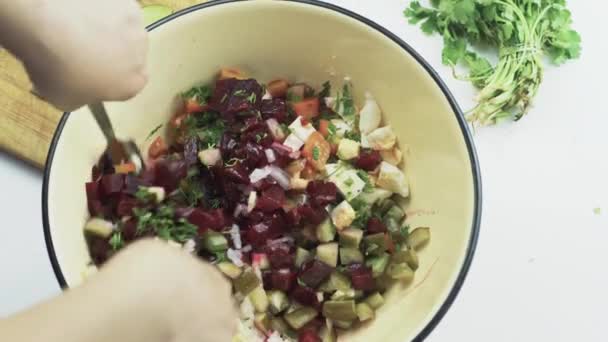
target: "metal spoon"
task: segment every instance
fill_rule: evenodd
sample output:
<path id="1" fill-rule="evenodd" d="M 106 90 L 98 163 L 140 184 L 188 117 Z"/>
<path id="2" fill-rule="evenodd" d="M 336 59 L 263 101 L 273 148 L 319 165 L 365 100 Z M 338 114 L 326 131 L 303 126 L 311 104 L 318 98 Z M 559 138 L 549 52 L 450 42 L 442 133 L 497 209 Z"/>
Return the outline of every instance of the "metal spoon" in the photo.
<path id="1" fill-rule="evenodd" d="M 135 165 L 136 171 L 138 174 L 144 170 L 145 170 L 145 164 L 138 147 L 132 140 L 126 141 L 122 141 L 116 138 L 113 128 L 104 104 L 100 102 L 88 106 L 105 137 L 108 144 L 106 151 L 114 165 L 129 161 Z"/>

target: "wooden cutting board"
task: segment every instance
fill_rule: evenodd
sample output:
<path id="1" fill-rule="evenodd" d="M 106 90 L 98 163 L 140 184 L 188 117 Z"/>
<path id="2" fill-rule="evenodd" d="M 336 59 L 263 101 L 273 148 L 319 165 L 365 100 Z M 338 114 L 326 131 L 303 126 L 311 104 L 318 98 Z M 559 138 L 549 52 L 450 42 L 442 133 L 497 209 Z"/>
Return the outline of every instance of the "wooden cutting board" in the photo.
<path id="1" fill-rule="evenodd" d="M 0 48 L 0 148 L 9 153 L 40 168 L 44 167 L 51 140 L 62 113 L 51 106 L 31 95 L 30 91 L 32 87 L 21 63 L 5 50 Z M 177 10 L 206 1 L 202 0 L 141 0 L 142 5 L 155 4 L 163 4 Z"/>

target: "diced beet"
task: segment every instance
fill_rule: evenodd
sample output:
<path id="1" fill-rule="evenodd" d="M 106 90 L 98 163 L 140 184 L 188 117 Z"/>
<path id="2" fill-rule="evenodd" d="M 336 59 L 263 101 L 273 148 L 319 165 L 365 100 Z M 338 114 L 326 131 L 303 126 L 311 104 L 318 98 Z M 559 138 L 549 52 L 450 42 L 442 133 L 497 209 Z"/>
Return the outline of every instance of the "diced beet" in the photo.
<path id="1" fill-rule="evenodd" d="M 133 218 L 130 218 L 130 219 L 122 223 L 121 230 L 122 234 L 122 238 L 126 241 L 131 241 L 135 239 L 136 238 L 137 226 L 137 219 Z"/>
<path id="2" fill-rule="evenodd" d="M 96 180 L 101 176 L 108 174 L 112 174 L 115 172 L 113 164 L 111 159 L 108 153 L 104 152 L 98 161 L 98 162 L 92 173 L 93 173 L 93 180 Z"/>
<path id="3" fill-rule="evenodd" d="M 274 118 L 281 123 L 285 123 L 287 119 L 287 108 L 286 104 L 284 100 L 279 98 L 274 98 L 270 100 L 261 100 L 260 111 L 263 118 L 266 119 Z"/>
<path id="4" fill-rule="evenodd" d="M 299 334 L 298 338 L 298 342 L 321 342 L 321 340 L 318 334 L 318 330 L 308 329 L 304 330 L 302 330 Z"/>
<path id="5" fill-rule="evenodd" d="M 265 217 L 265 214 L 261 211 L 255 209 L 248 214 L 247 213 L 247 217 L 250 223 L 258 223 L 263 221 Z"/>
<path id="6" fill-rule="evenodd" d="M 368 220 L 367 225 L 367 231 L 369 234 L 384 233 L 388 230 L 387 229 L 385 225 L 380 219 L 376 217 L 373 217 Z"/>
<path id="7" fill-rule="evenodd" d="M 128 174 L 125 178 L 125 184 L 123 192 L 126 194 L 133 195 L 137 192 L 140 186 L 148 186 L 152 184 L 153 183 L 147 183 L 143 181 L 136 176 L 132 174 Z"/>
<path id="8" fill-rule="evenodd" d="M 94 217 L 97 217 L 106 218 L 111 216 L 111 209 L 104 205 L 103 205 L 101 201 L 97 200 L 90 200 L 92 201 L 88 201 L 88 206 L 89 214 Z"/>
<path id="9" fill-rule="evenodd" d="M 96 265 L 100 265 L 106 262 L 111 255 L 112 249 L 108 241 L 108 239 L 102 238 L 93 234 L 87 234 L 86 238 L 88 243 L 90 256 L 93 261 Z"/>
<path id="10" fill-rule="evenodd" d="M 108 175 L 104 175 L 101 179 L 101 189 L 104 195 L 108 196 L 109 195 L 116 195 L 121 193 L 123 189 L 125 177 L 124 174 L 112 174 Z"/>
<path id="11" fill-rule="evenodd" d="M 272 288 L 285 292 L 289 292 L 295 284 L 296 280 L 296 273 L 288 268 L 283 268 L 279 269 L 272 270 L 271 280 L 272 284 Z"/>
<path id="12" fill-rule="evenodd" d="M 259 144 L 251 142 L 247 142 L 235 152 L 235 157 L 243 160 L 243 164 L 249 169 L 253 169 L 255 168 L 262 167 L 268 164 L 263 148 Z"/>
<path id="13" fill-rule="evenodd" d="M 221 154 L 225 160 L 230 160 L 233 156 L 233 154 L 237 147 L 238 143 L 234 135 L 230 133 L 226 132 L 222 135 L 222 137 L 220 141 L 220 148 Z"/>
<path id="14" fill-rule="evenodd" d="M 301 217 L 312 224 L 320 224 L 324 220 L 327 215 L 326 210 L 322 207 L 312 206 L 309 204 L 305 204 L 298 207 L 298 210 Z"/>
<path id="15" fill-rule="evenodd" d="M 286 222 L 290 227 L 294 227 L 299 225 L 301 223 L 302 217 L 298 208 L 292 208 L 285 213 L 285 218 Z"/>
<path id="16" fill-rule="evenodd" d="M 262 272 L 262 277 L 263 285 L 265 290 L 268 291 L 273 289 L 273 281 L 272 277 L 273 275 L 273 271 L 267 270 L 263 271 Z"/>
<path id="17" fill-rule="evenodd" d="M 352 264 L 347 266 L 347 270 L 350 275 L 352 285 L 354 289 L 367 291 L 368 290 L 373 290 L 375 287 L 375 282 L 373 276 L 372 269 L 362 264 Z"/>
<path id="18" fill-rule="evenodd" d="M 355 166 L 364 170 L 369 171 L 373 171 L 378 167 L 382 160 L 382 158 L 379 152 L 374 150 L 368 149 L 363 149 L 358 157 L 355 161 Z"/>
<path id="19" fill-rule="evenodd" d="M 332 182 L 327 182 L 319 180 L 315 180 L 308 183 L 306 191 L 309 196 L 311 203 L 318 206 L 324 206 L 332 203 L 337 200 L 337 189 L 336 185 Z"/>
<path id="20" fill-rule="evenodd" d="M 89 201 L 98 200 L 100 199 L 99 188 L 99 182 L 95 181 L 91 182 L 87 182 L 85 185 L 87 197 L 88 202 Z"/>
<path id="21" fill-rule="evenodd" d="M 310 260 L 302 265 L 299 275 L 299 279 L 307 285 L 314 288 L 318 287 L 323 282 L 328 279 L 333 270 L 332 267 L 318 260 Z"/>
<path id="22" fill-rule="evenodd" d="M 272 150 L 279 156 L 290 157 L 290 156 L 294 151 L 289 147 L 278 142 L 273 142 L 271 145 Z"/>
<path id="23" fill-rule="evenodd" d="M 236 165 L 229 167 L 224 168 L 224 174 L 227 179 L 235 183 L 248 185 L 250 183 L 248 175 L 246 171 L 241 164 L 236 164 Z"/>
<path id="24" fill-rule="evenodd" d="M 177 188 L 180 181 L 187 176 L 187 165 L 183 159 L 176 159 L 164 158 L 156 161 L 154 168 L 155 170 L 155 184 L 164 188 L 167 193 L 171 193 Z"/>
<path id="25" fill-rule="evenodd" d="M 198 157 L 198 138 L 194 137 L 192 137 L 187 140 L 184 145 L 184 160 L 186 164 L 187 168 L 188 167 L 195 165 L 199 162 Z"/>
<path id="26" fill-rule="evenodd" d="M 258 190 L 265 190 L 272 186 L 272 185 L 276 185 L 277 183 L 274 179 L 270 177 L 267 177 L 257 182 L 252 184 L 255 189 Z"/>
<path id="27" fill-rule="evenodd" d="M 215 231 L 219 231 L 223 229 L 227 224 L 227 220 L 224 213 L 222 209 L 218 209 L 204 210 L 199 208 L 195 208 L 190 211 L 183 214 L 185 219 L 199 228 L 199 233 L 203 233 L 210 229 Z"/>
<path id="28" fill-rule="evenodd" d="M 133 214 L 133 210 L 137 205 L 137 200 L 134 198 L 127 196 L 122 196 L 118 203 L 116 207 L 116 215 L 119 217 L 130 216 Z"/>
<path id="29" fill-rule="evenodd" d="M 252 224 L 250 228 L 246 231 L 245 236 L 246 241 L 250 244 L 255 247 L 259 247 L 263 246 L 270 237 L 271 233 L 269 224 L 265 221 L 253 224 Z"/>
<path id="30" fill-rule="evenodd" d="M 263 88 L 257 81 L 253 79 L 240 80 L 234 79 L 229 79 L 217 80 L 214 92 L 209 102 L 211 108 L 222 113 L 235 113 L 256 110 L 259 106 L 261 101 Z"/>
<path id="31" fill-rule="evenodd" d="M 268 213 L 280 209 L 284 205 L 285 201 L 285 190 L 278 185 L 273 185 L 261 192 L 261 194 L 257 200 L 257 204 L 256 207 L 264 212 Z"/>
<path id="32" fill-rule="evenodd" d="M 294 300 L 303 305 L 308 306 L 319 309 L 320 305 L 315 290 L 309 287 L 303 286 L 297 284 L 294 288 L 290 294 L 290 295 Z"/>
<path id="33" fill-rule="evenodd" d="M 284 243 L 274 243 L 266 246 L 265 250 L 268 256 L 270 264 L 273 269 L 286 268 L 292 267 L 294 263 L 294 254 L 291 248 L 288 244 Z"/>

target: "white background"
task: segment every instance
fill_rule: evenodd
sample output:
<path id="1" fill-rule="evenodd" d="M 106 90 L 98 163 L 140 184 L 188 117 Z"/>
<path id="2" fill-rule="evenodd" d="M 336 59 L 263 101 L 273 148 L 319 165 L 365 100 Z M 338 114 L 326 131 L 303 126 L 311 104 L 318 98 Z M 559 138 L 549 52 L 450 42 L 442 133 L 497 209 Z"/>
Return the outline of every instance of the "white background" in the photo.
<path id="1" fill-rule="evenodd" d="M 583 56 L 559 68 L 547 67 L 545 78 L 531 113 L 520 122 L 478 130 L 474 137 L 481 162 L 483 181 L 483 222 L 477 253 L 465 285 L 450 311 L 430 337 L 428 341 L 608 341 L 603 325 L 606 321 L 608 301 L 608 112 L 606 108 L 608 71 L 608 46 L 605 25 L 608 3 L 603 1 L 571 0 L 569 5 L 573 13 L 576 28 L 583 36 Z M 0 227 L 0 317 L 60 293 L 46 253 L 41 222 L 41 194 L 42 174 L 5 155 L 0 155 L 0 205 L 2 216 Z M 447 83 L 464 109 L 471 108 L 474 91 L 468 84 L 452 79 L 450 70 L 440 64 L 441 40 L 437 37 L 427 37 L 406 22 L 402 14 L 409 0 L 339 0 L 334 2 L 366 16 L 395 32 L 425 57 L 436 69 Z"/>

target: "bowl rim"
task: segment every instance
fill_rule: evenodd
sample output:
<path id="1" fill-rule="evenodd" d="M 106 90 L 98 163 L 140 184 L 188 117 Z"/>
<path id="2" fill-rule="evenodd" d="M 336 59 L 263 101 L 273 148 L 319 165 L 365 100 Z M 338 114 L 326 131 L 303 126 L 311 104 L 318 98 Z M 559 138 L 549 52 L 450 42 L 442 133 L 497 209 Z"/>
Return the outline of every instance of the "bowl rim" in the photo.
<path id="1" fill-rule="evenodd" d="M 473 260 L 479 237 L 482 207 L 482 187 L 480 170 L 478 158 L 469 127 L 462 111 L 447 86 L 430 64 L 406 42 L 390 31 L 372 20 L 339 6 L 321 1 L 315 0 L 282 0 L 289 2 L 304 4 L 330 10 L 339 14 L 347 16 L 358 21 L 379 32 L 398 45 L 417 61 L 431 77 L 443 93 L 456 117 L 463 136 L 471 163 L 471 171 L 473 179 L 474 195 L 474 208 L 471 232 L 467 248 L 466 254 L 457 277 L 448 295 L 440 307 L 427 324 L 412 341 L 422 341 L 426 339 L 443 318 L 455 300 L 463 285 Z M 62 290 L 66 290 L 68 286 L 56 255 L 52 237 L 49 216 L 48 198 L 50 175 L 54 156 L 62 131 L 70 116 L 70 112 L 64 112 L 51 141 L 45 165 L 42 194 L 43 229 L 48 255 L 57 280 Z M 146 27 L 149 32 L 179 17 L 199 10 L 224 4 L 234 3 L 249 0 L 214 0 L 191 6 L 176 12 Z"/>

